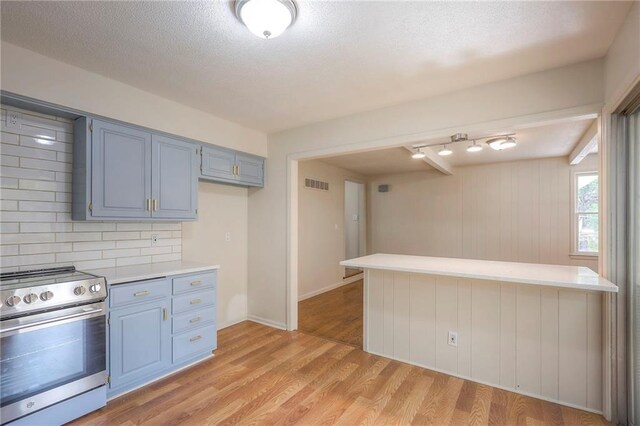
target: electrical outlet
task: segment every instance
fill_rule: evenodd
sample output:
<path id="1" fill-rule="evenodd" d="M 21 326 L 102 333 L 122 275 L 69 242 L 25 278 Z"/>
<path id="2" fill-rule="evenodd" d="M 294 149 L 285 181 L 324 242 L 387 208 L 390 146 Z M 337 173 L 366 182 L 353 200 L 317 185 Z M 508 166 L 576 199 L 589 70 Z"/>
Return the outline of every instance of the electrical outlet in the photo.
<path id="1" fill-rule="evenodd" d="M 22 114 L 18 112 L 9 110 L 7 112 L 6 127 L 8 128 L 17 129 L 21 129 L 22 119 Z"/>
<path id="2" fill-rule="evenodd" d="M 153 246 L 157 246 L 159 238 L 159 235 L 157 234 L 152 234 L 151 237 L 151 245 Z"/>
<path id="3" fill-rule="evenodd" d="M 230 232 L 226 232 L 225 235 L 225 240 L 226 242 L 230 242 L 231 240 L 231 234 Z"/>
<path id="4" fill-rule="evenodd" d="M 448 344 L 451 346 L 457 347 L 458 339 L 458 337 L 457 332 L 449 331 L 448 334 Z"/>

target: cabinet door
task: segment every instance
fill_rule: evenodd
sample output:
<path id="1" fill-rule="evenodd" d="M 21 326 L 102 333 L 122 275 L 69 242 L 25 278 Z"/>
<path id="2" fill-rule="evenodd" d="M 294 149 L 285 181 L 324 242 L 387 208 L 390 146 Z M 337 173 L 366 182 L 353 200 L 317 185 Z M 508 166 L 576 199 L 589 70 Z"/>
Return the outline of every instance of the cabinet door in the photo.
<path id="1" fill-rule="evenodd" d="M 238 179 L 234 173 L 235 159 L 235 152 L 213 147 L 203 147 L 202 152 L 202 162 L 201 171 L 202 175 L 232 182 L 234 182 Z"/>
<path id="2" fill-rule="evenodd" d="M 197 206 L 197 147 L 189 143 L 158 135 L 152 135 L 152 197 L 154 201 L 152 216 L 158 218 L 181 219 L 195 219 Z"/>
<path id="3" fill-rule="evenodd" d="M 264 170 L 263 172 L 264 159 L 243 154 L 236 154 L 236 163 L 238 167 L 238 182 L 251 185 L 263 186 L 264 178 Z"/>
<path id="4" fill-rule="evenodd" d="M 129 307 L 111 311 L 110 318 L 110 366 L 111 388 L 116 388 L 139 380 L 143 380 L 169 367 L 171 363 L 171 343 L 168 299 L 156 302 L 140 304 Z"/>
<path id="5" fill-rule="evenodd" d="M 92 205 L 91 216 L 96 217 L 111 217 L 142 218 L 151 216 L 151 212 L 146 201 L 151 198 L 151 134 L 124 126 L 100 121 L 94 119 L 93 123 L 91 151 L 91 187 L 92 191 L 91 198 Z"/>

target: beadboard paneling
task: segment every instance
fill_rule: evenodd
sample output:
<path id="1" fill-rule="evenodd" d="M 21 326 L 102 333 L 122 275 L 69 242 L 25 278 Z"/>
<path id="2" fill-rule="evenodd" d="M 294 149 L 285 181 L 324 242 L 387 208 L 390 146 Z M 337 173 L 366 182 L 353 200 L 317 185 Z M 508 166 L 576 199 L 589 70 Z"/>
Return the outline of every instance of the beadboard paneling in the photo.
<path id="1" fill-rule="evenodd" d="M 574 170 L 598 170 L 597 155 L 590 155 L 578 166 L 570 166 L 566 157 L 550 158 L 459 167 L 451 177 L 434 171 L 376 176 L 369 180 L 369 229 L 369 253 L 385 253 L 553 264 L 586 266 L 597 272 L 597 261 L 592 258 L 571 258 L 571 177 Z M 386 193 L 377 192 L 378 184 L 390 184 L 390 191 Z"/>
<path id="2" fill-rule="evenodd" d="M 602 411 L 602 340 L 601 311 L 602 297 L 600 293 L 497 282 L 388 271 L 367 270 L 365 276 L 365 350 L 373 353 L 523 393 L 597 412 Z M 458 332 L 457 348 L 448 344 L 448 331 Z"/>
<path id="3" fill-rule="evenodd" d="M 182 223 L 164 223 L 135 222 L 131 223 L 71 222 L 71 187 L 73 126 L 71 121 L 58 117 L 12 108 L 22 114 L 22 124 L 20 129 L 9 128 L 6 124 L 6 106 L 1 106 L 2 113 L 0 145 L 0 223 L 2 227 L 0 242 L 2 253 L 0 265 L 3 271 L 38 268 L 73 264 L 79 269 L 90 269 L 176 260 L 181 260 L 182 236 Z M 157 234 L 159 238 L 157 246 L 151 246 L 151 234 Z M 45 140 L 45 145 L 37 140 Z"/>

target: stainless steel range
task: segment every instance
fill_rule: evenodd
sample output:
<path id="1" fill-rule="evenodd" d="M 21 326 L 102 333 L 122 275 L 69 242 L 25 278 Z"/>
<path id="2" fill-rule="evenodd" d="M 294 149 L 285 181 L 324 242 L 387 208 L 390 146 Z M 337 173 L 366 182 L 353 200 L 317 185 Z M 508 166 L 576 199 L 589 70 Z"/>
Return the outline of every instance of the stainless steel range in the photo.
<path id="1" fill-rule="evenodd" d="M 105 278 L 77 271 L 72 267 L 66 267 L 0 274 L 0 422 L 4 424 L 32 414 L 104 385 L 106 376 L 106 310 L 104 301 L 107 295 Z"/>

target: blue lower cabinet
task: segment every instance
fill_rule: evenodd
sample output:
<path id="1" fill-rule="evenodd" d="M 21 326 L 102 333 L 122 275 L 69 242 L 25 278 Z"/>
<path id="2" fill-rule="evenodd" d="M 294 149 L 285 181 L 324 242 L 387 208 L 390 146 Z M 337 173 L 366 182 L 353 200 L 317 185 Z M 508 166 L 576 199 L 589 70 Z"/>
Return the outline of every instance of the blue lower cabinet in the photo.
<path id="1" fill-rule="evenodd" d="M 210 356 L 217 347 L 216 303 L 216 270 L 204 273 L 122 284 L 112 286 L 110 290 L 109 332 L 109 387 L 107 393 L 110 398 L 155 380 L 180 368 Z"/>
<path id="2" fill-rule="evenodd" d="M 169 299 L 146 303 L 112 311 L 110 315 L 110 383 L 112 389 L 116 389 L 148 378 L 168 368 L 171 363 L 171 351 L 169 309 Z"/>

